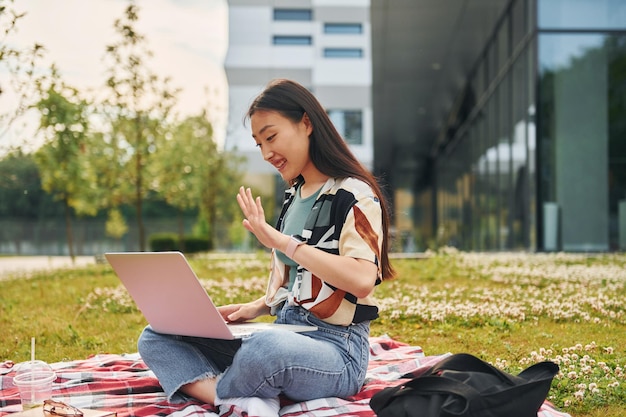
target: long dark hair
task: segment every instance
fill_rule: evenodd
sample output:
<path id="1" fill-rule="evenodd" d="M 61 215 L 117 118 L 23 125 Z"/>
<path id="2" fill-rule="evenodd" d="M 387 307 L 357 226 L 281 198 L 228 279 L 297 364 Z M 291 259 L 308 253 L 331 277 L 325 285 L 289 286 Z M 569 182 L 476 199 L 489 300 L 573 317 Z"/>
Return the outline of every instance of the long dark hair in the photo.
<path id="1" fill-rule="evenodd" d="M 388 255 L 390 218 L 386 200 L 376 179 L 356 158 L 331 121 L 323 107 L 311 92 L 301 85 L 293 81 L 285 79 L 275 79 L 268 84 L 265 89 L 252 103 L 247 113 L 248 120 L 257 110 L 274 111 L 296 123 L 300 122 L 306 113 L 313 128 L 310 137 L 309 153 L 311 160 L 318 170 L 329 177 L 338 178 L 354 177 L 366 182 L 372 189 L 381 202 L 382 211 L 383 241 L 381 256 L 381 270 L 383 279 L 393 278 L 395 272 L 390 264 Z M 299 177 L 290 181 L 290 186 L 303 179 Z"/>

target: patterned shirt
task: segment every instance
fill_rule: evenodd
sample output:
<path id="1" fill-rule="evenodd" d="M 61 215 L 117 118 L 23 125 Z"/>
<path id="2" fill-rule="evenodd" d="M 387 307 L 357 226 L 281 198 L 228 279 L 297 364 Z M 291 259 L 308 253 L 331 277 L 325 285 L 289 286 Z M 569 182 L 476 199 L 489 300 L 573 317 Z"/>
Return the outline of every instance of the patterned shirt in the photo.
<path id="1" fill-rule="evenodd" d="M 329 253 L 371 261 L 378 266 L 377 284 L 381 283 L 381 271 L 379 262 L 383 236 L 381 203 L 367 184 L 360 180 L 353 178 L 337 179 L 332 177 L 323 186 L 307 218 L 301 234 L 307 244 Z M 296 280 L 291 292 L 287 290 L 289 275 L 289 269 L 272 250 L 272 264 L 266 297 L 266 305 L 273 307 L 285 301 L 301 306 L 328 323 L 346 326 L 351 324 L 378 318 L 378 308 L 370 295 L 364 298 L 359 298 L 324 281 L 299 265 Z M 286 191 L 283 205 L 276 229 L 281 230 L 285 214 L 295 196 L 297 184 Z"/>

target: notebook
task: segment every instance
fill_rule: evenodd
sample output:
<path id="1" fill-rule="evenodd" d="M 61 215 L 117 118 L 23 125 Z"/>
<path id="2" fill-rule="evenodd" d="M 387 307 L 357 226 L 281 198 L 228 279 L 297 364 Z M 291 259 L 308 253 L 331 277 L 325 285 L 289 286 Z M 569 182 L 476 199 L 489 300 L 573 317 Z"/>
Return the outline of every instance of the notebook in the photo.
<path id="1" fill-rule="evenodd" d="M 315 331 L 315 326 L 253 322 L 239 323 L 227 323 L 222 317 L 185 257 L 181 252 L 172 251 L 170 252 L 131 252 L 105 253 L 106 258 L 153 329 L 160 333 L 232 340 L 249 336 L 254 332 L 279 328 L 299 332 Z"/>

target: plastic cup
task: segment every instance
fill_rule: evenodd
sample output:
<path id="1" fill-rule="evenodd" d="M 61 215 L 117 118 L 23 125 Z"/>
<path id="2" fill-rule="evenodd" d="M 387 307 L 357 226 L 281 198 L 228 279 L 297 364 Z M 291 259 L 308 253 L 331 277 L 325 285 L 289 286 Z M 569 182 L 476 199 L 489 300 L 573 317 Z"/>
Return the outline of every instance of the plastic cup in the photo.
<path id="1" fill-rule="evenodd" d="M 48 364 L 39 360 L 35 360 L 22 363 L 18 365 L 13 381 L 14 385 L 17 386 L 19 391 L 23 410 L 27 410 L 33 408 L 38 407 L 43 405 L 44 400 L 51 398 L 53 383 L 56 378 L 56 374 Z"/>

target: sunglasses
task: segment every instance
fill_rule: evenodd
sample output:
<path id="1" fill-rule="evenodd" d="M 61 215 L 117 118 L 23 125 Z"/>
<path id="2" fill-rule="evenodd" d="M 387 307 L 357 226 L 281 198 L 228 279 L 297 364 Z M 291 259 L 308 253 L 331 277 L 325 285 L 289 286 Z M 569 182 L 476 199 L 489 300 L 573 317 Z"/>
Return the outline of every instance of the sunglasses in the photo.
<path id="1" fill-rule="evenodd" d="M 82 417 L 84 413 L 77 408 L 68 404 L 62 402 L 51 400 L 45 400 L 43 406 L 43 410 L 45 415 L 49 414 L 52 415 L 67 417 Z"/>

